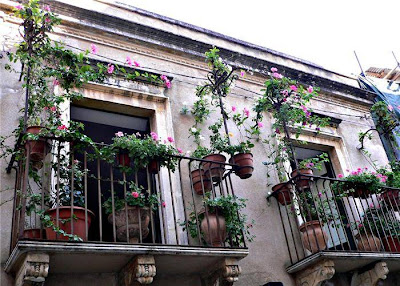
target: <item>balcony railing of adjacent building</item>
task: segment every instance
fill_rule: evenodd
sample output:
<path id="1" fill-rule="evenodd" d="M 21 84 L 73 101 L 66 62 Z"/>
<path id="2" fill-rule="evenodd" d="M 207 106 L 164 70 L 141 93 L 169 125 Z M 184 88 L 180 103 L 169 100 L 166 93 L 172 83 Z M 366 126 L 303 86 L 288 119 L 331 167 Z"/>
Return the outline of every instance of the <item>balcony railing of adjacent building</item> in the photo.
<path id="1" fill-rule="evenodd" d="M 281 184 L 279 189 L 272 193 L 268 198 L 272 204 L 277 204 L 283 230 L 289 253 L 291 265 L 296 263 L 318 252 L 375 253 L 400 253 L 400 204 L 399 189 L 390 188 L 386 187 L 378 190 L 370 190 L 361 184 L 350 184 L 341 180 L 323 177 L 304 175 L 298 175 L 285 184 Z"/>
<path id="2" fill-rule="evenodd" d="M 229 248 L 246 248 L 243 232 L 230 233 L 226 228 L 222 213 L 218 208 L 212 209 L 203 202 L 207 195 L 212 198 L 235 196 L 231 176 L 234 172 L 236 166 L 231 164 L 182 156 L 171 156 L 168 160 L 177 162 L 176 167 L 162 167 L 156 162 L 146 169 L 135 170 L 131 157 L 123 154 L 113 161 L 107 161 L 100 158 L 93 158 L 93 153 L 89 150 L 69 152 L 71 146 L 64 142 L 53 140 L 51 146 L 46 139 L 44 146 L 37 154 L 37 147 L 30 143 L 26 145 L 26 157 L 17 164 L 16 173 L 11 249 L 21 240 L 52 241 L 79 241 L 136 244 L 203 246 Z M 142 198 L 145 206 L 139 207 L 129 206 L 129 201 L 138 198 Z"/>

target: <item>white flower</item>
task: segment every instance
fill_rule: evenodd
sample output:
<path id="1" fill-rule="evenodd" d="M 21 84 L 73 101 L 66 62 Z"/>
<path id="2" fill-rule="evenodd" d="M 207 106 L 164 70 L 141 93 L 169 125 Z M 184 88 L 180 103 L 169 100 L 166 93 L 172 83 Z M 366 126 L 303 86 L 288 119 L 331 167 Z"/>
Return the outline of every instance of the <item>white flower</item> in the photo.
<path id="1" fill-rule="evenodd" d="M 190 155 L 191 153 L 191 151 L 189 150 L 185 152 L 187 153 L 185 154 Z"/>
<path id="2" fill-rule="evenodd" d="M 232 71 L 232 67 L 229 65 L 227 65 L 228 70 L 231 71 Z"/>
<path id="3" fill-rule="evenodd" d="M 223 60 L 221 57 L 220 57 L 218 58 L 219 62 L 221 62 L 222 64 Z"/>
<path id="4" fill-rule="evenodd" d="M 196 133 L 197 131 L 198 130 L 194 127 L 192 127 L 191 130 L 192 133 Z"/>
<path id="5" fill-rule="evenodd" d="M 205 139 L 205 137 L 201 135 L 199 137 L 200 140 L 204 141 Z"/>
<path id="6" fill-rule="evenodd" d="M 185 106 L 187 105 L 187 102 L 185 101 L 181 103 Z"/>

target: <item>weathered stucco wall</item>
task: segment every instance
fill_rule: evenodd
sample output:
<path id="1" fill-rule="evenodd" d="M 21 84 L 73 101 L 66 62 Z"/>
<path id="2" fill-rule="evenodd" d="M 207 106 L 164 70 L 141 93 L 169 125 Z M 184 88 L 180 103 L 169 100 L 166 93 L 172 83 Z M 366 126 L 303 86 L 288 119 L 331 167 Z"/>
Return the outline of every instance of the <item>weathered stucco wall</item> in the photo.
<path id="1" fill-rule="evenodd" d="M 123 41 L 114 38 L 109 35 L 80 30 L 76 26 L 57 29 L 55 37 L 60 38 L 70 45 L 84 49 L 88 49 L 93 41 L 98 45 L 99 54 L 124 62 L 128 55 L 147 68 L 164 71 L 173 77 L 172 88 L 164 91 L 168 103 L 164 106 L 152 106 L 154 110 L 169 113 L 165 116 L 174 124 L 168 127 L 168 132 L 172 132 L 177 146 L 186 151 L 194 151 L 193 143 L 188 132 L 194 121 L 190 115 L 182 115 L 180 112 L 185 101 L 190 107 L 195 100 L 194 87 L 199 83 L 198 77 L 205 78 L 207 68 L 202 58 L 194 58 L 192 54 L 185 57 L 184 51 L 177 55 L 171 50 L 164 48 L 160 51 L 149 45 L 141 45 L 137 42 Z M 292 277 L 287 274 L 285 267 L 289 265 L 289 257 L 276 204 L 269 205 L 265 199 L 273 184 L 278 183 L 276 174 L 272 171 L 267 179 L 267 170 L 262 163 L 267 157 L 268 146 L 258 143 L 254 149 L 255 169 L 252 177 L 248 180 L 232 179 L 237 196 L 248 199 L 246 213 L 255 223 L 252 232 L 256 237 L 254 242 L 249 244 L 249 255 L 241 261 L 242 271 L 239 281 L 234 285 L 261 285 L 267 282 L 280 281 L 286 286 L 295 285 Z M 344 120 L 336 130 L 327 131 L 326 136 L 304 135 L 304 139 L 317 144 L 336 142 L 333 146 L 340 148 L 340 158 L 334 168 L 337 173 L 353 168 L 369 166 L 368 161 L 357 148 L 359 131 L 368 129 L 374 123 L 369 119 L 359 118 L 369 115 L 369 101 L 351 102 L 344 97 L 326 94 L 313 102 L 313 107 L 321 113 Z M 4 57 L 0 62 L 1 66 L 0 71 L 0 134 L 5 135 L 10 133 L 17 124 L 19 109 L 23 107 L 24 92 L 16 75 L 4 70 L 4 63 L 8 61 Z M 1 235 L 1 263 L 4 264 L 9 254 L 12 203 L 14 178 L 14 173 L 8 174 L 4 172 L 7 163 L 0 161 Z M 47 285 L 116 285 L 115 274 L 99 274 L 71 275 L 51 274 L 51 266 Z M 226 100 L 227 107 L 236 106 L 238 110 L 251 107 L 254 102 L 255 94 L 235 88 Z M 237 85 L 259 93 L 265 79 L 257 74 L 253 75 L 247 74 L 244 79 L 238 80 Z M 373 159 L 378 161 L 381 166 L 387 164 L 387 158 L 379 138 L 375 137 L 372 141 L 367 143 L 367 149 L 373 153 Z M 200 285 L 200 279 L 195 276 L 181 280 L 166 280 L 161 282 L 156 279 L 153 285 Z M 271 61 L 277 61 L 281 66 L 287 64 L 297 68 L 299 64 L 287 59 L 258 52 L 252 52 L 254 57 L 267 57 Z M 247 50 L 235 44 L 220 40 L 211 40 L 210 42 L 220 44 L 226 48 L 245 53 Z M 318 74 L 323 73 L 324 77 L 335 79 L 339 76 L 302 65 L 299 69 Z M 1 270 L 1 285 L 11 285 L 12 279 Z M 143 17 L 124 11 L 123 17 L 139 21 L 144 21 Z M 263 137 L 269 134 L 270 117 L 266 115 Z M 220 115 L 216 110 L 206 124 L 213 123 Z M 103 92 L 101 98 L 112 102 L 114 96 Z M 161 25 L 159 20 L 147 19 L 147 24 Z M 12 24 L 8 22 L 2 22 L 0 17 L 0 30 Z M 231 122 L 229 128 L 235 134 L 233 140 L 237 139 L 238 134 Z M 153 123 L 152 127 L 163 133 L 160 126 Z M 138 106 L 134 101 L 125 101 L 127 105 Z M 0 47 L 8 39 L 3 36 L 0 40 Z M 202 41 L 209 41 L 206 35 L 202 35 Z M 190 36 L 196 38 L 197 33 L 191 31 Z M 185 33 L 176 27 L 176 34 Z M 172 28 L 169 24 L 165 24 L 163 28 Z M 343 78 L 342 82 L 348 82 L 349 78 Z M 318 80 L 314 83 L 303 83 L 318 85 Z M 107 12 L 102 3 L 102 11 Z M 192 79 L 181 75 L 191 75 Z"/>

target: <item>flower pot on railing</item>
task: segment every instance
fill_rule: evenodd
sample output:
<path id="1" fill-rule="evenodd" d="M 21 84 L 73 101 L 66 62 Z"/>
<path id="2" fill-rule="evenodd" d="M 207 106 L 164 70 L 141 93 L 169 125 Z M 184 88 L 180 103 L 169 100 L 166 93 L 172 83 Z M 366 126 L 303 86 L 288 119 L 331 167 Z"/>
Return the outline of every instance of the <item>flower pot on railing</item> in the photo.
<path id="1" fill-rule="evenodd" d="M 237 168 L 234 173 L 242 179 L 246 179 L 251 177 L 254 169 L 253 164 L 253 155 L 250 153 L 241 153 L 234 155 L 229 161 L 230 164 L 235 164 L 239 166 Z"/>
<path id="2" fill-rule="evenodd" d="M 289 183 L 281 183 L 272 187 L 273 195 L 277 198 L 278 202 L 282 205 L 287 205 L 292 203 L 293 197 L 293 193 L 291 190 L 291 184 Z"/>
<path id="3" fill-rule="evenodd" d="M 225 219 L 220 212 L 212 212 L 208 211 L 207 213 L 203 209 L 198 215 L 205 215 L 200 224 L 201 232 L 203 233 L 203 237 L 207 244 L 216 247 L 222 247 L 227 237 L 226 227 L 226 223 Z"/>
<path id="4" fill-rule="evenodd" d="M 115 212 L 115 216 L 116 234 L 119 241 L 127 241 L 127 229 L 128 231 L 129 239 L 129 243 L 139 243 L 140 234 L 143 240 L 148 236 L 149 232 L 150 213 L 150 209 L 148 207 L 128 206 L 127 210 L 124 208 Z M 108 215 L 108 222 L 113 225 L 113 214 Z M 140 213 L 140 225 L 139 222 L 139 211 Z M 129 216 L 126 219 L 126 213 Z M 126 223 L 128 220 L 128 226 Z"/>
<path id="5" fill-rule="evenodd" d="M 380 251 L 381 247 L 381 242 L 379 238 L 370 233 L 361 233 L 363 234 L 358 234 L 354 237 L 357 239 L 357 249 L 360 251 Z"/>
<path id="6" fill-rule="evenodd" d="M 160 166 L 158 160 L 154 159 L 150 161 L 148 165 L 148 169 L 149 173 L 153 174 L 157 174 L 159 172 L 160 168 Z"/>
<path id="7" fill-rule="evenodd" d="M 28 228 L 30 229 L 25 229 L 23 233 L 23 237 L 25 238 L 32 239 L 40 239 L 41 237 L 40 232 L 41 234 L 41 229 L 39 228 Z M 43 237 L 44 239 L 44 234 Z"/>
<path id="8" fill-rule="evenodd" d="M 307 175 L 312 176 L 313 174 L 313 173 L 312 169 L 295 169 L 291 174 L 291 178 L 294 178 L 294 181 L 296 185 L 299 189 L 309 188 L 309 185 L 313 178 L 300 175 Z"/>
<path id="9" fill-rule="evenodd" d="M 225 171 L 225 166 L 226 165 L 222 164 L 226 162 L 226 158 L 224 155 L 218 154 L 211 154 L 206 156 L 202 159 L 212 161 L 214 162 L 204 162 L 202 166 L 205 173 L 204 173 L 207 178 L 212 179 L 212 181 L 217 182 L 221 181 L 222 178 Z"/>
<path id="10" fill-rule="evenodd" d="M 311 220 L 313 221 L 306 222 L 299 227 L 299 229 L 301 233 L 301 237 L 304 247 L 312 253 L 314 253 L 325 249 L 326 247 L 326 241 L 327 235 L 323 229 L 322 228 L 321 223 L 317 220 Z"/>
<path id="11" fill-rule="evenodd" d="M 121 150 L 117 155 L 117 163 L 119 166 L 128 167 L 130 166 L 130 160 L 129 153 L 126 151 Z"/>
<path id="12" fill-rule="evenodd" d="M 85 212 L 85 208 L 79 207 L 63 206 L 58 207 L 59 213 L 59 228 L 65 232 L 65 233 L 75 235 L 86 241 Z M 48 240 L 69 240 L 69 237 L 59 234 L 57 239 L 57 234 L 52 227 L 46 227 L 46 236 Z M 53 208 L 46 211 L 46 212 L 51 218 L 52 223 L 56 228 L 57 224 L 56 220 L 57 212 L 57 208 Z M 87 228 L 89 229 L 92 221 L 95 216 L 93 212 L 87 209 Z M 71 212 L 73 208 L 73 230 L 72 232 L 71 217 Z"/>
<path id="13" fill-rule="evenodd" d="M 400 252 L 400 241 L 398 236 L 396 235 L 392 235 L 394 236 L 387 236 L 386 238 L 382 238 L 382 240 L 385 251 L 390 252 Z M 400 237 L 400 234 L 399 235 Z"/>
<path id="14" fill-rule="evenodd" d="M 387 189 L 382 193 L 380 197 L 384 201 L 390 206 L 396 207 L 400 207 L 400 199 L 399 194 L 400 190 L 393 190 Z"/>
<path id="15" fill-rule="evenodd" d="M 30 160 L 34 162 L 42 161 L 46 155 L 48 151 L 47 144 L 48 146 L 47 141 L 45 138 L 39 137 L 39 139 L 35 140 L 28 140 L 25 144 L 26 151 L 30 150 Z M 41 131 L 43 127 L 39 126 L 31 126 L 27 127 L 26 133 L 37 135 L 40 134 Z"/>
<path id="16" fill-rule="evenodd" d="M 192 180 L 192 185 L 194 190 L 198 195 L 202 195 L 204 193 L 211 191 L 211 180 L 208 179 L 204 174 L 204 170 L 198 169 L 191 172 Z"/>

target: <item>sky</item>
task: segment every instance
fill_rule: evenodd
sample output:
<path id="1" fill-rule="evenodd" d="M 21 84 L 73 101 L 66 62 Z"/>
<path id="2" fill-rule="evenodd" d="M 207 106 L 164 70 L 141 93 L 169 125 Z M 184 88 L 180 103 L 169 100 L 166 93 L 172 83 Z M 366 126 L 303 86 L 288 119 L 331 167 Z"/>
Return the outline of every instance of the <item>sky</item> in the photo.
<path id="1" fill-rule="evenodd" d="M 334 1 L 310 0 L 248 0 L 244 1 L 210 0 L 191 1 L 175 0 L 162 1 L 158 0 L 116 0 L 150 11 L 252 43 L 307 60 L 322 66 L 327 69 L 347 75 L 360 74 L 360 69 L 354 54 L 356 52 L 364 70 L 371 66 L 378 67 L 394 68 L 396 63 L 392 50 L 400 62 L 400 19 L 398 15 L 400 8 L 400 0 L 363 0 L 338 0 Z"/>

